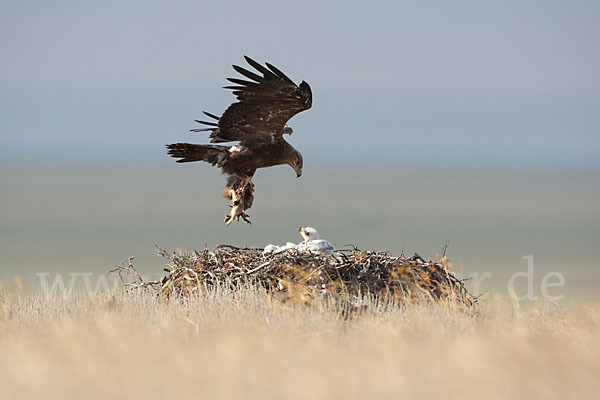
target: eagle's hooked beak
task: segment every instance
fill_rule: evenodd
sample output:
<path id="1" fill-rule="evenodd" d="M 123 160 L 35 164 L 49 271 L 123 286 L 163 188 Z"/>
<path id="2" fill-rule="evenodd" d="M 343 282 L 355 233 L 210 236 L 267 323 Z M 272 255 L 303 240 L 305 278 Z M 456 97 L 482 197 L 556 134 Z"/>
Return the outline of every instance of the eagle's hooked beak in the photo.
<path id="1" fill-rule="evenodd" d="M 302 167 L 300 166 L 295 162 L 292 162 L 288 164 L 293 168 L 297 175 L 297 177 L 300 177 L 302 174 Z"/>
<path id="2" fill-rule="evenodd" d="M 297 177 L 300 177 L 302 174 L 302 168 L 301 164 L 299 165 L 295 160 L 293 161 L 288 162 L 288 165 L 293 168 L 293 169 L 296 173 Z"/>

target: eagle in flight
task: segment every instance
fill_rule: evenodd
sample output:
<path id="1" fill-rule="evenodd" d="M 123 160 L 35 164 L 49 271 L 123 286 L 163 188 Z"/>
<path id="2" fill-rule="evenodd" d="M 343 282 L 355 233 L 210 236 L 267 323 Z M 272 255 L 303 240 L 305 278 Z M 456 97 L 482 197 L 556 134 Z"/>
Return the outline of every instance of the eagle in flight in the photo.
<path id="1" fill-rule="evenodd" d="M 303 162 L 302 155 L 283 138 L 284 134 L 292 134 L 292 129 L 287 125 L 287 121 L 298 113 L 310 108 L 312 104 L 312 94 L 310 86 L 304 81 L 297 85 L 279 69 L 267 62 L 264 66 L 245 55 L 246 62 L 259 73 L 256 73 L 233 64 L 233 69 L 248 79 L 226 78 L 236 85 L 223 87 L 232 90 L 238 101 L 230 105 L 220 117 L 204 111 L 213 121 L 195 120 L 209 128 L 193 129 L 192 132 L 210 132 L 210 143 L 239 142 L 233 145 L 211 145 L 180 143 L 167 145 L 169 155 L 177 159 L 178 163 L 204 161 L 221 168 L 222 172 L 228 176 L 223 196 L 231 201 L 231 210 L 224 220 L 228 226 L 234 219 L 242 218 L 250 224 L 249 216 L 244 212 L 252 206 L 254 185 L 251 180 L 257 169 L 286 164 L 291 166 L 299 178 L 302 173 Z"/>

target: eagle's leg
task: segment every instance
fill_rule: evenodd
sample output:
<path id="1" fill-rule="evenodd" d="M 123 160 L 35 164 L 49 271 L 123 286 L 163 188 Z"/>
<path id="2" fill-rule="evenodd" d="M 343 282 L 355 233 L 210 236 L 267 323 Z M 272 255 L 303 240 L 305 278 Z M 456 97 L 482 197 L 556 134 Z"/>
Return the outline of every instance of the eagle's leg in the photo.
<path id="1" fill-rule="evenodd" d="M 244 221 L 248 223 L 249 224 L 251 224 L 251 222 L 249 218 L 249 215 L 244 212 L 243 211 L 240 215 Z M 239 221 L 239 217 L 238 215 L 238 219 Z"/>

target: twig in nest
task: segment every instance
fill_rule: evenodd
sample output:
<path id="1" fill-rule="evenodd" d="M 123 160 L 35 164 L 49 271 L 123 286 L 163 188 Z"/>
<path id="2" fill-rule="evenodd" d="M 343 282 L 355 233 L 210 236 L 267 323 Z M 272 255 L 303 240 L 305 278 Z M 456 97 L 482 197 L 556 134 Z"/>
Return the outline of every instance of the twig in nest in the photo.
<path id="1" fill-rule="evenodd" d="M 270 261 L 268 261 L 264 263 L 255 268 L 252 269 L 248 271 L 246 271 L 246 274 L 250 274 L 256 272 L 265 267 L 269 265 L 270 265 Z"/>
<path id="2" fill-rule="evenodd" d="M 261 248 L 252 248 L 246 247 L 242 248 L 227 244 L 216 245 L 216 249 L 225 248 L 229 248 L 235 250 L 264 250 Z"/>
<path id="3" fill-rule="evenodd" d="M 152 287 L 160 285 L 160 281 L 145 281 L 143 277 L 137 271 L 134 267 L 132 263 L 134 257 L 130 257 L 120 262 L 115 269 L 108 271 L 111 273 L 117 273 L 120 279 L 123 283 L 126 288 L 144 288 L 149 286 Z M 128 282 L 124 280 L 124 275 L 129 276 L 133 275 L 137 282 Z"/>

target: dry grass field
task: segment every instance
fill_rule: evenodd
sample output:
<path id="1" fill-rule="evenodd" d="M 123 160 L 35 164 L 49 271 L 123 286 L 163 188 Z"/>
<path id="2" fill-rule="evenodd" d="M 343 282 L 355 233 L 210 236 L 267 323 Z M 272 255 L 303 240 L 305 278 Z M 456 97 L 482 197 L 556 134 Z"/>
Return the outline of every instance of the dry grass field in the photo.
<path id="1" fill-rule="evenodd" d="M 383 305 L 367 300 L 367 311 L 348 320 L 341 319 L 339 311 L 332 305 L 290 306 L 268 301 L 263 292 L 249 288 L 238 292 L 219 290 L 192 299 L 161 301 L 154 296 L 116 292 L 90 299 L 81 293 L 69 299 L 46 300 L 41 295 L 4 292 L 0 296 L 0 399 L 40 398 L 59 399 L 80 398 L 95 399 L 118 398 L 258 398 L 262 399 L 375 398 L 468 398 L 501 399 L 511 398 L 576 399 L 596 398 L 600 388 L 600 312 L 595 304 L 568 308 L 540 303 L 517 306 L 506 303 L 483 302 L 480 316 L 470 316 L 457 309 L 437 304 Z"/>

